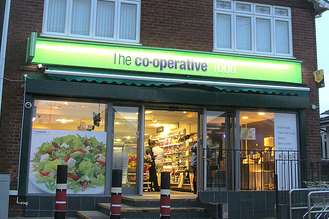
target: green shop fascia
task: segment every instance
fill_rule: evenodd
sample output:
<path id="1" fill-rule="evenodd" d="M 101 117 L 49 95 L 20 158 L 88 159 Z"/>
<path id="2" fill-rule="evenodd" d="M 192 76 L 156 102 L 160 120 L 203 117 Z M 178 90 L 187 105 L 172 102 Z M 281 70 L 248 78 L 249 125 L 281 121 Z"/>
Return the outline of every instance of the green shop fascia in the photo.
<path id="1" fill-rule="evenodd" d="M 143 175 L 144 149 L 144 122 L 147 110 L 178 111 L 189 111 L 196 112 L 199 119 L 198 130 L 198 141 L 201 149 L 206 149 L 207 128 L 206 115 L 210 112 L 222 112 L 227 121 L 232 121 L 232 125 L 235 129 L 231 134 L 232 142 L 238 141 L 239 111 L 271 112 L 279 114 L 292 113 L 296 116 L 297 131 L 301 132 L 300 122 L 303 110 L 309 106 L 309 88 L 302 84 L 301 62 L 294 59 L 285 59 L 172 49 L 82 41 L 42 37 L 33 32 L 28 39 L 26 59 L 27 64 L 38 66 L 38 70 L 26 73 L 25 104 L 19 186 L 19 195 L 23 197 L 29 194 L 38 194 L 51 193 L 54 188 L 52 172 L 57 164 L 65 161 L 78 169 L 68 174 L 70 180 L 79 177 L 78 186 L 71 183 L 73 195 L 97 194 L 99 196 L 108 196 L 111 184 L 111 170 L 115 166 L 112 161 L 115 153 L 112 146 L 115 141 L 115 114 L 121 109 L 136 109 L 136 148 L 135 183 L 122 192 L 126 193 L 143 194 L 145 185 Z M 91 177 L 76 176 L 77 171 L 87 173 L 92 167 L 89 161 L 76 158 L 86 150 L 77 148 L 80 143 L 92 150 L 100 145 L 105 147 L 92 155 L 97 157 L 96 162 L 103 168 Z M 74 130 L 70 125 L 74 119 L 69 116 L 73 113 L 77 117 L 85 113 L 83 103 L 90 104 L 89 108 L 93 108 L 92 104 L 97 104 L 96 110 L 91 111 L 92 124 L 82 124 Z M 208 187 L 206 169 L 203 165 L 207 165 L 200 156 L 198 163 L 198 192 L 206 191 Z M 76 153 L 70 157 L 60 153 L 50 159 L 54 151 L 63 147 Z M 241 183 L 228 179 L 225 185 L 226 189 L 239 189 Z M 67 107 L 67 115 L 60 114 L 62 109 L 71 103 L 80 103 L 81 111 Z M 303 143 L 297 132 L 297 145 L 294 149 L 300 149 Z M 101 132 L 98 137 L 80 133 L 87 132 L 91 133 L 97 130 Z M 86 190 L 86 182 L 93 187 Z M 75 147 L 66 142 L 76 142 Z M 83 140 L 73 136 L 83 136 Z"/>

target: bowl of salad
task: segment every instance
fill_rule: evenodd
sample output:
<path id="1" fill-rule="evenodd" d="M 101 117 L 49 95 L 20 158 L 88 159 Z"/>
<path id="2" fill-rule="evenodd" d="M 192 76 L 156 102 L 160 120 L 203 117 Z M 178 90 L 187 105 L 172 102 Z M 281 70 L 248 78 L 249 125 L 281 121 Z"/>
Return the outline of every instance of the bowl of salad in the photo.
<path id="1" fill-rule="evenodd" d="M 105 161 L 106 145 L 102 142 L 98 141 L 95 137 L 88 137 L 77 134 L 72 134 L 54 138 L 51 141 L 42 143 L 36 150 L 31 162 L 32 180 L 33 184 L 38 187 L 41 191 L 53 193 L 56 189 L 56 183 L 57 165 L 64 164 L 68 165 L 68 193 L 93 193 L 99 191 L 103 191 L 105 180 Z"/>

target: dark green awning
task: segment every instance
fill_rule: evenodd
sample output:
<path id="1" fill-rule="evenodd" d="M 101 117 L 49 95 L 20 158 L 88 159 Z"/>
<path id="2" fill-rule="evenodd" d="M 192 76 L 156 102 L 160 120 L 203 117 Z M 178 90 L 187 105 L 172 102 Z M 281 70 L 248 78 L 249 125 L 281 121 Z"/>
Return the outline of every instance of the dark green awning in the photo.
<path id="1" fill-rule="evenodd" d="M 193 84 L 194 80 L 186 79 L 183 82 L 179 81 L 162 81 L 158 79 L 154 81 L 146 80 L 131 80 L 116 78 L 108 78 L 86 77 L 67 75 L 56 75 L 40 73 L 30 73 L 27 78 L 26 87 L 26 93 L 31 95 L 42 96 L 49 96 L 73 98 L 98 99 L 110 99 L 124 101 L 132 101 L 142 103 L 155 104 L 188 105 L 214 107 L 265 108 L 294 109 L 304 109 L 309 107 L 309 92 L 303 87 L 298 87 L 283 85 L 283 91 L 277 87 L 271 87 L 271 85 L 265 85 L 265 87 L 246 87 L 247 83 L 241 83 L 241 86 L 236 82 L 229 84 L 231 86 L 223 86 L 226 82 L 221 86 L 217 85 Z"/>
<path id="2" fill-rule="evenodd" d="M 218 79 L 202 77 L 199 77 L 165 76 L 160 77 L 155 74 L 142 74 L 134 72 L 106 71 L 95 69 L 82 69 L 58 67 L 48 67 L 43 74 L 37 74 L 33 73 L 29 74 L 30 78 L 42 77 L 47 80 L 52 80 L 74 82 L 94 83 L 119 85 L 143 87 L 155 87 L 159 88 L 164 87 L 178 87 L 192 89 L 198 89 L 217 92 L 230 93 L 241 93 L 262 94 L 273 95 L 296 96 L 307 96 L 310 89 L 302 85 L 283 83 L 274 83 L 255 81 Z"/>
<path id="3" fill-rule="evenodd" d="M 296 96 L 305 96 L 309 94 L 309 89 L 303 85 L 287 83 L 273 83 L 257 81 L 235 80 L 220 79 L 216 78 L 196 77 L 187 76 L 185 77 L 179 76 L 173 77 L 172 75 L 159 77 L 158 75 L 149 73 L 145 74 L 130 72 L 113 71 L 90 69 L 83 69 L 60 67 L 48 67 L 43 75 L 41 76 L 49 80 L 55 80 L 73 82 L 95 83 L 104 84 L 121 85 L 143 87 L 180 87 L 192 89 L 199 89 L 217 92 L 236 93 L 248 93 L 273 95 Z M 30 74 L 30 77 L 36 77 L 34 76 Z"/>

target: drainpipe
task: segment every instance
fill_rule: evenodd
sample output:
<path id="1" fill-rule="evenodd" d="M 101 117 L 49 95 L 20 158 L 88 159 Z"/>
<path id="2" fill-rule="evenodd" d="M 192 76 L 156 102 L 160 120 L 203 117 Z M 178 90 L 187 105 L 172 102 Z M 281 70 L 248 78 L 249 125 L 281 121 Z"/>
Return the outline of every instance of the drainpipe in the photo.
<path id="1" fill-rule="evenodd" d="M 3 87 L 4 73 L 5 59 L 7 43 L 8 30 L 9 22 L 10 10 L 11 0 L 5 0 L 5 7 L 3 21 L 2 37 L 1 42 L 0 61 L 0 117 L 1 115 L 2 96 Z"/>

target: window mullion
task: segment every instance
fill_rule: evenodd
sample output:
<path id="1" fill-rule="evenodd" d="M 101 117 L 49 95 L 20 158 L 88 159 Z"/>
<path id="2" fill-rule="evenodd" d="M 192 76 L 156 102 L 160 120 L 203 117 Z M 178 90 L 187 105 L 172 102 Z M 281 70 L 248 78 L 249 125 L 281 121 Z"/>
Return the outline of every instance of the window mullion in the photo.
<path id="1" fill-rule="evenodd" d="M 293 40 L 292 36 L 293 38 L 292 33 L 292 22 L 291 15 L 288 20 L 288 24 L 289 28 L 288 26 L 289 30 L 288 29 L 289 36 L 288 38 L 289 42 L 289 55 L 292 56 L 293 56 Z M 289 13 L 291 13 L 290 11 Z"/>
<path id="2" fill-rule="evenodd" d="M 71 33 L 72 14 L 72 10 L 73 0 L 67 0 L 67 5 L 66 16 L 65 29 L 65 33 L 66 35 L 70 35 Z"/>
<path id="3" fill-rule="evenodd" d="M 89 30 L 90 32 L 90 36 L 93 38 L 95 38 L 96 25 L 96 21 L 97 7 L 97 0 L 90 0 L 92 1 L 91 3 L 91 7 L 90 22 L 90 26 Z"/>
<path id="4" fill-rule="evenodd" d="M 234 51 L 236 51 L 236 30 L 235 32 L 236 24 L 236 17 L 235 13 L 230 13 L 231 15 L 231 32 L 232 30 L 231 37 L 231 49 Z"/>
<path id="5" fill-rule="evenodd" d="M 273 16 L 271 19 L 271 48 L 272 46 L 271 54 L 274 55 L 276 54 L 276 36 L 275 32 L 276 34 L 275 29 L 275 19 Z"/>
<path id="6" fill-rule="evenodd" d="M 115 10 L 114 31 L 114 39 L 119 40 L 120 23 L 121 22 L 120 19 L 120 13 L 121 1 L 119 0 L 115 0 Z"/>
<path id="7" fill-rule="evenodd" d="M 141 1 L 137 1 L 139 2 L 136 2 L 137 6 L 137 10 L 136 25 L 136 34 L 135 39 L 136 37 L 137 42 L 140 42 L 140 38 L 141 22 Z"/>
<path id="8" fill-rule="evenodd" d="M 43 20 L 43 30 L 44 32 L 48 32 L 48 20 L 49 12 L 48 14 L 49 8 L 49 0 L 45 0 L 44 4 L 44 8 L 43 13 L 44 13 Z"/>
<path id="9" fill-rule="evenodd" d="M 252 33 L 252 53 L 256 53 L 256 19 L 255 15 L 252 15 L 251 20 L 252 18 L 252 31 L 251 29 Z"/>

